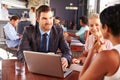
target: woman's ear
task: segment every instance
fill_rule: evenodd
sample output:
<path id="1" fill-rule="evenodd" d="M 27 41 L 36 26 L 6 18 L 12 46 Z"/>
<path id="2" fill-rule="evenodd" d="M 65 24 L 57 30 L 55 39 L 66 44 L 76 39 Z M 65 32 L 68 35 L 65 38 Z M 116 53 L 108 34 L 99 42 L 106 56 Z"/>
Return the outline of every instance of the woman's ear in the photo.
<path id="1" fill-rule="evenodd" d="M 111 33 L 111 29 L 108 27 L 109 26 L 105 24 L 104 27 L 105 32 Z"/>
<path id="2" fill-rule="evenodd" d="M 105 33 L 108 32 L 108 27 L 105 23 L 104 27 L 104 31 Z"/>
<path id="3" fill-rule="evenodd" d="M 108 39 L 110 31 L 109 27 L 108 27 L 105 23 L 104 28 L 101 29 L 102 33 L 104 38 Z"/>

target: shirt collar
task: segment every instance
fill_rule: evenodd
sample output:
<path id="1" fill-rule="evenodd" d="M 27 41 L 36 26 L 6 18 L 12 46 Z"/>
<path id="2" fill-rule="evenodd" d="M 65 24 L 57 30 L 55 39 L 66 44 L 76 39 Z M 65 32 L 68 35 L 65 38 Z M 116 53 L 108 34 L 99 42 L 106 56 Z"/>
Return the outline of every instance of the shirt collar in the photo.
<path id="1" fill-rule="evenodd" d="M 47 32 L 42 31 L 42 29 L 40 27 L 39 29 L 42 36 L 44 33 L 47 33 L 49 37 L 50 33 L 50 30 Z"/>

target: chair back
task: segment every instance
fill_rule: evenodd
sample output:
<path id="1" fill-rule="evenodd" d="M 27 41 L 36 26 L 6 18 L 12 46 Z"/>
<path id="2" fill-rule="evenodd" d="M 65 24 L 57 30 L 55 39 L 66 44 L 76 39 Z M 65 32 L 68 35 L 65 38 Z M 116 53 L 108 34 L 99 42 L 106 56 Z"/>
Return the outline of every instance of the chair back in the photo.
<path id="1" fill-rule="evenodd" d="M 6 39 L 6 37 L 5 33 L 4 28 L 2 29 L 3 33 L 3 38 Z"/>

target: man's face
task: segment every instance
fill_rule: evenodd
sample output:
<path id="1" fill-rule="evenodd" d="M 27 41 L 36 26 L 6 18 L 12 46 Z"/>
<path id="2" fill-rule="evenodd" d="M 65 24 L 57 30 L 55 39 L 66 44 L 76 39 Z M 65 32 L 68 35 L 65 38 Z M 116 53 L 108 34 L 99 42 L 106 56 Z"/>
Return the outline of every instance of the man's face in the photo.
<path id="1" fill-rule="evenodd" d="M 53 23 L 53 16 L 51 11 L 47 12 L 41 12 L 40 17 L 38 19 L 39 24 L 41 29 L 45 32 L 49 31 L 52 27 Z"/>
<path id="2" fill-rule="evenodd" d="M 60 24 L 60 20 L 59 19 L 55 19 L 55 23 L 56 25 Z"/>
<path id="3" fill-rule="evenodd" d="M 83 24 L 82 20 L 78 21 L 80 22 L 80 26 L 84 25 Z"/>
<path id="4" fill-rule="evenodd" d="M 18 18 L 17 20 L 13 20 L 11 21 L 13 26 L 16 27 L 18 26 L 19 20 Z"/>

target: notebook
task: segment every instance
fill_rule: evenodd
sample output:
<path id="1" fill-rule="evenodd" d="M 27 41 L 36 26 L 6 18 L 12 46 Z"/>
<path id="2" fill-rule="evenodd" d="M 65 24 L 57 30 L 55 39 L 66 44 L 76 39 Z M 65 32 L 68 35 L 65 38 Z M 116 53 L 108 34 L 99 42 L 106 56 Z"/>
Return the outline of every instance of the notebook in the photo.
<path id="1" fill-rule="evenodd" d="M 82 70 L 83 66 L 79 64 L 71 64 L 70 67 L 70 69 L 80 72 Z"/>
<path id="2" fill-rule="evenodd" d="M 62 67 L 61 60 L 61 56 L 57 54 L 51 53 L 45 53 L 41 52 L 43 53 L 39 52 L 27 51 L 23 51 L 26 63 L 27 63 L 28 70 L 33 73 L 36 73 L 46 75 L 57 77 L 64 78 L 69 75 L 72 71 L 72 69 L 66 68 L 68 69 L 63 69 Z"/>

